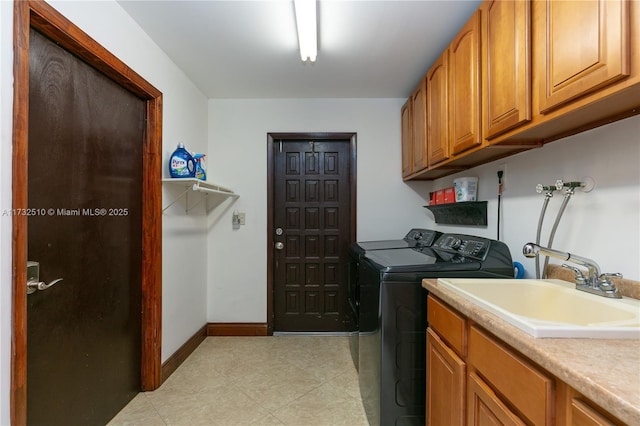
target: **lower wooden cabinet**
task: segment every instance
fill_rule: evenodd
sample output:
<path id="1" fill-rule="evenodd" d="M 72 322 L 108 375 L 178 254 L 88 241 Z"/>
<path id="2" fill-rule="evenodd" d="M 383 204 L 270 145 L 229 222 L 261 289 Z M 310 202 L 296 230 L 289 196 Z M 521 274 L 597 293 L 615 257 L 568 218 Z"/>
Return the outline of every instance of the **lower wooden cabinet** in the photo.
<path id="1" fill-rule="evenodd" d="M 427 331 L 426 413 L 427 425 L 440 426 L 467 425 L 551 425 L 553 420 L 554 380 L 440 300 L 428 296 L 428 311 L 429 327 Z"/>
<path id="2" fill-rule="evenodd" d="M 573 398 L 571 402 L 571 426 L 613 426 L 615 424 L 593 408 L 579 399 Z"/>
<path id="3" fill-rule="evenodd" d="M 557 405 L 556 410 L 557 424 L 572 426 L 623 426 L 626 424 L 614 417 L 604 409 L 586 398 L 569 386 L 562 382 L 558 382 L 557 393 Z"/>
<path id="4" fill-rule="evenodd" d="M 488 425 L 521 426 L 525 425 L 500 399 L 488 385 L 475 373 L 470 373 L 468 383 L 468 424 L 473 426 Z"/>
<path id="5" fill-rule="evenodd" d="M 427 385 L 426 424 L 434 426 L 444 425 L 453 426 L 463 426 L 465 417 L 465 395 L 466 369 L 465 362 L 450 349 L 446 345 L 432 330 L 427 330 Z"/>
<path id="6" fill-rule="evenodd" d="M 561 380 L 546 371 L 441 300 L 429 294 L 428 299 L 427 359 L 426 378 L 426 424 L 434 426 L 483 425 L 606 426 L 624 424 L 601 407 L 587 399 Z"/>
<path id="7" fill-rule="evenodd" d="M 489 334 L 475 325 L 470 325 L 469 330 L 469 355 L 466 361 L 474 368 L 470 367 L 470 371 L 475 371 L 480 375 L 500 394 L 504 396 L 508 403 L 518 411 L 523 420 L 535 425 L 552 425 L 554 411 L 554 380 L 542 371 Z"/>

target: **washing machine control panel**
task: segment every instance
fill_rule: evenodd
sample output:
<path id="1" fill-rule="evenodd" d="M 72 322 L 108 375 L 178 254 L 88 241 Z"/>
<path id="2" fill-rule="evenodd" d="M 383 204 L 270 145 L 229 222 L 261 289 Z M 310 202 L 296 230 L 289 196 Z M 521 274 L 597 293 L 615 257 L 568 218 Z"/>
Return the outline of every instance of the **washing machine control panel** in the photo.
<path id="1" fill-rule="evenodd" d="M 489 249 L 490 244 L 490 240 L 478 237 L 458 234 L 444 234 L 434 243 L 433 248 L 452 254 L 456 254 L 466 258 L 470 258 L 480 260 L 484 260 Z"/>

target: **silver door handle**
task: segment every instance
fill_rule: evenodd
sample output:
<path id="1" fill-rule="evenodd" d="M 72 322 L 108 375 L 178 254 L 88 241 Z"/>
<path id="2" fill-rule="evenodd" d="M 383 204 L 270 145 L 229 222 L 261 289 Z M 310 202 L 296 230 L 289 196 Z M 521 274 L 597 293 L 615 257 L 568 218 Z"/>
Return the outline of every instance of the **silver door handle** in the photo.
<path id="1" fill-rule="evenodd" d="M 275 245 L 275 249 L 280 250 L 282 250 L 284 248 L 284 244 L 281 242 L 276 242 Z"/>
<path id="2" fill-rule="evenodd" d="M 46 290 L 64 279 L 60 278 L 52 281 L 48 284 L 47 284 L 43 282 L 31 279 L 27 281 L 27 294 L 31 294 L 37 291 L 38 290 L 43 291 L 41 290 Z"/>
<path id="3" fill-rule="evenodd" d="M 59 282 L 63 280 L 62 278 L 56 279 L 48 284 L 44 283 L 39 280 L 39 271 L 40 269 L 39 262 L 31 261 L 27 261 L 27 294 L 31 294 L 39 290 L 45 290 L 49 288 Z"/>

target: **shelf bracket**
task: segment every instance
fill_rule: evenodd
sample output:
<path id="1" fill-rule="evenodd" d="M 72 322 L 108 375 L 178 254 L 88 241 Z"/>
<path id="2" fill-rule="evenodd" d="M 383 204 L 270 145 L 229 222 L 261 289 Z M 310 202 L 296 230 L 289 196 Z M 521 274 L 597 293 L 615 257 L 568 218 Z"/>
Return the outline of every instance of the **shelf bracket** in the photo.
<path id="1" fill-rule="evenodd" d="M 162 211 L 163 213 L 169 208 L 172 206 L 184 196 L 192 189 L 188 187 L 187 189 L 186 189 L 177 197 L 169 204 L 165 207 L 164 207 Z"/>
<path id="2" fill-rule="evenodd" d="M 232 190 L 218 185 L 192 178 L 185 178 L 181 179 L 163 179 L 162 182 L 174 185 L 178 185 L 185 188 L 171 203 L 164 207 L 162 211 L 163 213 L 181 199 L 185 197 L 186 202 L 185 211 L 187 214 L 211 195 L 222 196 L 235 199 L 239 198 L 239 194 L 234 193 Z M 203 197 L 192 206 L 189 206 L 188 195 L 190 191 L 203 193 Z"/>

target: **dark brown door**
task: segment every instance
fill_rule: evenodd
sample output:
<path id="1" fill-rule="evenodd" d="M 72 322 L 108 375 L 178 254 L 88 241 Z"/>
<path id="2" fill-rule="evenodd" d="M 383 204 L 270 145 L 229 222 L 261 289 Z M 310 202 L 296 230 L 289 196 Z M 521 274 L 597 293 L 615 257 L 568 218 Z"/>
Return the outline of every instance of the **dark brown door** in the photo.
<path id="1" fill-rule="evenodd" d="M 143 141 L 145 125 L 145 102 L 36 31 L 30 30 L 29 87 L 28 205 L 32 213 L 28 219 L 28 259 L 40 263 L 40 281 L 47 283 L 62 277 L 60 282 L 46 290 L 36 291 L 27 297 L 27 420 L 29 425 L 71 425 L 106 424 L 141 388 L 142 163 Z"/>
<path id="2" fill-rule="evenodd" d="M 345 332 L 349 329 L 347 291 L 347 250 L 352 231 L 351 199 L 351 140 L 334 140 L 308 139 L 304 140 L 276 140 L 274 146 L 273 226 L 274 292 L 274 331 L 287 332 Z"/>

